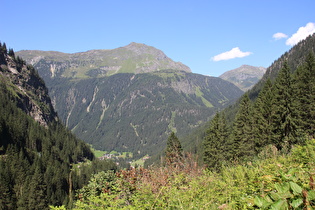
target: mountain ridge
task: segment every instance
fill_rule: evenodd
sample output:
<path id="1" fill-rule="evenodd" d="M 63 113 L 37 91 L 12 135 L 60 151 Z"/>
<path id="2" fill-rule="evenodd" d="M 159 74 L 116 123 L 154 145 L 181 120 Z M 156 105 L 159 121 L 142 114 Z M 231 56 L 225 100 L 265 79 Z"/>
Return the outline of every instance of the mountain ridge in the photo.
<path id="1" fill-rule="evenodd" d="M 251 99 L 255 99 L 258 95 L 263 86 L 269 78 L 272 81 L 274 81 L 283 65 L 287 60 L 288 65 L 292 71 L 300 66 L 304 61 L 306 57 L 306 53 L 301 53 L 304 52 L 311 52 L 315 53 L 315 33 L 314 33 L 303 40 L 302 39 L 299 43 L 295 45 L 289 50 L 283 54 L 277 59 L 267 68 L 266 72 L 260 81 L 250 90 L 249 95 Z"/>
<path id="2" fill-rule="evenodd" d="M 189 67 L 179 62 L 174 62 L 161 51 L 151 46 L 133 42 L 126 46 L 107 50 L 90 50 L 85 52 L 71 53 L 66 53 L 55 51 L 24 50 L 16 52 L 16 54 L 24 58 L 29 63 L 33 65 L 40 65 L 41 60 L 44 59 L 50 62 L 51 77 L 59 75 L 59 76 L 71 78 L 84 78 L 109 76 L 118 73 L 145 73 L 154 72 L 167 69 L 171 69 L 179 71 L 191 72 Z"/>

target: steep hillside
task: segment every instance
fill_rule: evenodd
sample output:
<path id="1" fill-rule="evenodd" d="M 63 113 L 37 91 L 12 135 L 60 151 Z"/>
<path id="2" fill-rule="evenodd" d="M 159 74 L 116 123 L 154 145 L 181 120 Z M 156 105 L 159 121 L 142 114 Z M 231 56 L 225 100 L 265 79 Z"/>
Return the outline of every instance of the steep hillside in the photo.
<path id="1" fill-rule="evenodd" d="M 0 56 L 0 65 L 1 70 L 0 74 L 3 82 L 5 81 L 10 82 L 6 85 L 8 85 L 14 94 L 16 95 L 17 105 L 20 108 L 26 113 L 41 124 L 46 126 L 50 123 L 57 120 L 57 116 L 55 112 L 52 107 L 50 99 L 48 95 L 48 91 L 43 80 L 37 74 L 32 66 L 26 64 L 24 60 L 19 57 L 15 57 L 13 50 L 9 50 L 9 55 L 5 53 L 6 49 L 3 49 Z"/>
<path id="2" fill-rule="evenodd" d="M 172 130 L 181 135 L 188 133 L 191 129 L 198 126 L 209 119 L 216 110 L 224 107 L 243 93 L 232 84 L 218 78 L 211 77 L 207 77 L 190 73 L 181 72 L 175 73 L 161 72 L 156 74 L 117 74 L 110 77 L 95 79 L 89 79 L 72 82 L 67 80 L 61 80 L 49 90 L 56 108 L 61 118 L 71 130 L 81 138 L 95 146 L 96 148 L 108 150 L 130 151 L 142 154 L 147 153 L 152 154 L 159 150 L 163 149 L 167 137 Z"/>
<path id="3" fill-rule="evenodd" d="M 246 91 L 252 88 L 263 76 L 266 70 L 266 68 L 262 67 L 256 67 L 248 65 L 242 65 L 241 67 L 228 71 L 219 76 L 221 78 L 230 82 L 234 84 L 241 89 L 241 90 Z"/>
<path id="4" fill-rule="evenodd" d="M 92 160 L 94 157 L 88 146 L 82 141 L 78 139 L 65 128 L 58 120 L 56 113 L 53 108 L 44 83 L 32 66 L 28 65 L 20 58 L 15 56 L 13 49 L 7 50 L 6 45 L 0 43 L 0 158 L 0 209 L 47 209 L 49 204 L 57 205 L 66 204 L 72 199 L 73 195 L 72 190 L 78 189 L 79 184 L 79 178 L 73 175 L 73 183 L 69 178 L 71 165 L 82 161 L 88 159 Z"/>
<path id="5" fill-rule="evenodd" d="M 283 65 L 285 61 L 287 61 L 288 65 L 291 70 L 291 71 L 295 71 L 305 60 L 306 57 L 309 52 L 315 52 L 315 34 L 314 34 L 301 41 L 290 49 L 289 51 L 285 53 L 279 58 L 273 62 L 271 66 L 267 68 L 266 72 L 262 79 L 255 85 L 249 93 L 250 98 L 253 99 L 257 97 L 260 91 L 267 80 L 270 79 L 274 81 Z"/>
<path id="6" fill-rule="evenodd" d="M 39 73 L 44 79 L 49 89 L 54 106 L 63 122 L 78 136 L 98 149 L 109 150 L 130 151 L 139 156 L 155 153 L 164 149 L 167 137 L 171 131 L 175 131 L 180 136 L 187 134 L 192 129 L 208 121 L 213 114 L 237 99 L 243 92 L 234 85 L 219 78 L 205 76 L 191 73 L 188 67 L 170 60 L 160 51 L 154 48 L 141 44 L 133 43 L 125 47 L 103 52 L 116 53 L 115 55 L 108 54 L 101 58 L 109 63 L 121 63 L 128 60 L 136 65 L 127 66 L 125 70 L 132 73 L 120 73 L 121 69 L 111 76 L 110 73 L 101 75 L 95 70 L 95 66 L 79 65 L 76 69 L 85 68 L 83 76 L 79 77 L 77 73 L 72 76 L 67 75 L 68 70 L 59 67 L 68 64 L 62 57 L 51 59 L 48 55 L 52 52 L 41 52 L 24 51 L 17 54 L 23 56 L 27 53 L 26 59 L 34 64 Z M 150 70 L 148 74 L 143 68 L 143 55 L 155 59 L 150 64 Z M 96 60 L 90 52 L 80 55 L 82 60 Z M 134 66 L 139 67 L 135 72 Z M 129 53 L 122 56 L 122 52 Z M 52 66 L 57 70 L 52 70 Z M 65 55 L 65 57 L 74 55 Z"/>
<path id="7" fill-rule="evenodd" d="M 285 62 L 287 62 L 288 66 L 293 74 L 304 62 L 309 52 L 315 53 L 315 34 L 314 34 L 301 41 L 290 49 L 290 50 L 286 52 L 282 55 L 276 60 L 267 68 L 266 72 L 260 81 L 254 85 L 252 89 L 249 90 L 248 95 L 251 100 L 255 100 L 258 96 L 263 87 L 269 79 L 274 82 Z M 231 106 L 226 109 L 227 114 L 228 122 L 233 122 L 236 113 L 239 106 L 239 100 L 237 103 Z"/>
<path id="8" fill-rule="evenodd" d="M 311 52 L 315 53 L 315 34 L 308 37 L 304 40 L 303 40 L 293 47 L 287 52 L 282 55 L 279 59 L 275 60 L 271 66 L 267 68 L 266 72 L 263 77 L 252 89 L 248 91 L 248 95 L 251 100 L 254 101 L 256 100 L 263 87 L 269 79 L 274 82 L 285 62 L 286 61 L 291 72 L 293 73 L 302 66 L 306 59 L 307 55 Z M 202 140 L 206 137 L 208 130 L 212 121 L 210 121 L 207 127 L 202 128 L 196 132 L 186 136 L 185 138 L 185 142 L 191 142 L 195 140 L 195 139 L 199 139 L 199 146 L 190 145 L 193 151 L 199 154 L 203 154 L 203 144 Z M 231 129 L 235 120 L 236 112 L 237 114 L 240 108 L 241 100 L 239 100 L 235 103 L 223 110 L 227 125 L 231 131 Z M 270 104 L 265 107 L 267 108 L 271 108 Z M 271 98 L 275 97 L 271 94 Z M 298 97 L 301 93 L 297 94 Z M 271 116 L 270 114 L 266 116 Z"/>

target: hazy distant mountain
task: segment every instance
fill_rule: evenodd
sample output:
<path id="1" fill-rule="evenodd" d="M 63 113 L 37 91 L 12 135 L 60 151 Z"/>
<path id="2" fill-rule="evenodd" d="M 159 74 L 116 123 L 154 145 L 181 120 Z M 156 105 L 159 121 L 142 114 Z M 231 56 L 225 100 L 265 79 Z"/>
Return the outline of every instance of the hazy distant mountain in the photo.
<path id="1" fill-rule="evenodd" d="M 221 78 L 230 82 L 234 84 L 241 89 L 241 90 L 246 91 L 253 87 L 263 76 L 266 71 L 266 68 L 262 67 L 258 67 L 247 65 L 242 65 L 241 67 L 228 71 L 219 76 Z"/>
<path id="2" fill-rule="evenodd" d="M 128 46 L 110 50 L 94 50 L 82 53 L 68 54 L 57 52 L 31 51 L 22 51 L 16 53 L 34 65 L 47 84 L 55 108 L 63 122 L 78 136 L 98 149 L 124 151 L 130 151 L 139 156 L 146 154 L 154 154 L 164 149 L 167 138 L 171 131 L 175 131 L 180 136 L 188 133 L 194 128 L 209 120 L 214 113 L 236 100 L 243 92 L 233 84 L 220 78 L 190 73 L 190 68 L 181 63 L 172 61 L 162 51 L 143 44 L 132 43 Z"/>

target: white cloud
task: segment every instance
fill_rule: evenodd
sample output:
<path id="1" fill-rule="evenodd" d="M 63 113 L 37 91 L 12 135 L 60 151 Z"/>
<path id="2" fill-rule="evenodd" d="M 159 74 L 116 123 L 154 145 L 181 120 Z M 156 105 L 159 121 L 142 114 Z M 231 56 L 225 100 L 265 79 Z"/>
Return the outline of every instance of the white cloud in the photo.
<path id="1" fill-rule="evenodd" d="M 282 33 L 277 33 L 273 35 L 273 37 L 276 41 L 277 40 L 284 38 L 287 38 L 288 36 L 286 34 Z"/>
<path id="2" fill-rule="evenodd" d="M 292 35 L 288 40 L 287 38 L 286 45 L 290 45 L 292 46 L 296 44 L 300 41 L 304 39 L 308 36 L 314 33 L 315 33 L 315 24 L 311 22 L 310 23 L 306 23 L 308 24 L 304 27 L 300 27 L 296 33 Z"/>
<path id="3" fill-rule="evenodd" d="M 243 52 L 238 48 L 240 47 L 236 47 L 230 50 L 231 51 L 224 52 L 213 57 L 212 58 L 213 61 L 230 60 L 231 59 L 244 57 L 248 56 L 253 53 L 251 52 Z"/>

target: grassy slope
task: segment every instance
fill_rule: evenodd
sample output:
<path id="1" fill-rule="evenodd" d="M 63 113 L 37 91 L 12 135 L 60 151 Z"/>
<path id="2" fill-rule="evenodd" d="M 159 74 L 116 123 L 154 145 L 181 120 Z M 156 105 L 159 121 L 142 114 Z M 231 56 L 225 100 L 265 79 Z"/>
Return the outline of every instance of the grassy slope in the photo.
<path id="1" fill-rule="evenodd" d="M 289 155 L 281 155 L 270 146 L 255 160 L 242 164 L 233 164 L 234 166 L 227 166 L 222 168 L 221 172 L 212 172 L 203 170 L 199 168 L 194 164 L 194 160 L 188 158 L 176 168 L 172 167 L 164 167 L 147 170 L 141 169 L 136 169 L 129 171 L 121 171 L 115 180 L 115 190 L 104 193 L 90 195 L 76 202 L 76 209 L 87 209 L 91 208 L 96 209 L 108 208 L 133 209 L 246 209 L 301 209 L 305 208 L 310 209 L 315 207 L 315 199 L 314 182 L 312 177 L 315 173 L 315 158 L 315 140 L 309 140 L 305 146 L 296 146 Z M 89 185 L 93 187 L 93 180 Z"/>

